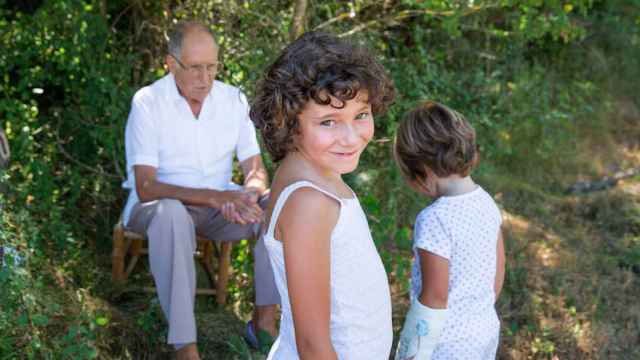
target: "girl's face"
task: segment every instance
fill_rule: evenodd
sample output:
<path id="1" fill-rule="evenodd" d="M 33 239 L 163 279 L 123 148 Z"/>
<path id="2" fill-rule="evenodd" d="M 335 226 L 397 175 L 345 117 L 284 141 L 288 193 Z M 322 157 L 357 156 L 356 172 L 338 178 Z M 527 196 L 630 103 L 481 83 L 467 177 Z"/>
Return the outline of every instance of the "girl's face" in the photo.
<path id="1" fill-rule="evenodd" d="M 298 116 L 299 122 L 300 135 L 296 138 L 296 146 L 298 151 L 320 171 L 335 174 L 343 174 L 351 172 L 357 167 L 361 153 L 372 138 L 374 133 L 374 125 L 370 103 L 367 102 L 367 93 L 361 91 L 354 99 L 346 101 L 343 108 L 336 108 L 343 104 L 340 100 L 331 97 L 331 105 L 321 105 L 313 101 L 309 101 Z"/>

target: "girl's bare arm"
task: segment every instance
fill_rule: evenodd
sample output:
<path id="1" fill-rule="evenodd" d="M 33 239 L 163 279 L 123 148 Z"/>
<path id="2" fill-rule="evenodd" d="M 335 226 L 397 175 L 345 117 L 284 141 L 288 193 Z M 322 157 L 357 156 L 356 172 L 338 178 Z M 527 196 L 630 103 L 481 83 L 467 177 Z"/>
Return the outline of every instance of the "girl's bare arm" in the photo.
<path id="1" fill-rule="evenodd" d="M 419 249 L 418 254 L 420 258 L 420 262 L 422 275 L 422 290 L 419 299 L 422 304 L 434 309 L 443 309 L 447 307 L 448 295 L 449 269 L 449 264 L 448 260 L 423 249 Z"/>
<path id="2" fill-rule="evenodd" d="M 330 339 L 330 238 L 339 216 L 340 207 L 337 201 L 311 188 L 302 188 L 297 190 L 289 197 L 277 223 L 283 246 L 289 294 L 295 330 L 296 344 L 300 358 L 305 360 L 316 359 L 328 360 L 337 358 Z"/>

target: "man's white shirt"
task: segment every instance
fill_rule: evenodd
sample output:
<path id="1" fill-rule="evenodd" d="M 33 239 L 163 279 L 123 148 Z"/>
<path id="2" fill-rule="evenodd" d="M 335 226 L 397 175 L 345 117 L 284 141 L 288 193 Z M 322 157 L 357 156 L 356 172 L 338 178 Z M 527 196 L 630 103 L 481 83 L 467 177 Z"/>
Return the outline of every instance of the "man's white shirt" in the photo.
<path id="1" fill-rule="evenodd" d="M 195 118 L 185 98 L 179 94 L 173 75 L 170 74 L 139 90 L 134 96 L 125 131 L 125 139 L 127 170 L 128 179 L 122 184 L 124 188 L 130 189 L 129 197 L 123 213 L 123 222 L 127 224 L 132 207 L 139 201 L 135 188 L 134 165 L 147 165 L 157 168 L 157 181 L 184 187 L 226 190 L 235 187 L 231 182 L 234 153 L 240 162 L 260 153 L 255 128 L 249 117 L 249 107 L 245 96 L 238 88 L 216 81 L 205 99 L 199 117 Z"/>

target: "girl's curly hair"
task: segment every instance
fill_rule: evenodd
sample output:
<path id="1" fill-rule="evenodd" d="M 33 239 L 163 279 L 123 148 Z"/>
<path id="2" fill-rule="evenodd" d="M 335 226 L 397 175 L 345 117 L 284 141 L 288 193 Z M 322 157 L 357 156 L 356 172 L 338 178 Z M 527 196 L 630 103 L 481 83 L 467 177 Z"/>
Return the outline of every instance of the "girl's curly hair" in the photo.
<path id="1" fill-rule="evenodd" d="M 291 151 L 295 150 L 293 138 L 299 130 L 297 117 L 310 99 L 321 105 L 331 105 L 331 97 L 339 99 L 344 107 L 346 101 L 354 99 L 362 89 L 366 91 L 368 103 L 372 106 L 373 115 L 384 114 L 396 95 L 393 83 L 383 67 L 367 49 L 323 32 L 307 32 L 285 48 L 281 54 L 270 67 L 263 78 L 258 84 L 256 94 L 251 107 L 250 118 L 261 131 L 266 148 L 276 162 L 280 161 Z"/>

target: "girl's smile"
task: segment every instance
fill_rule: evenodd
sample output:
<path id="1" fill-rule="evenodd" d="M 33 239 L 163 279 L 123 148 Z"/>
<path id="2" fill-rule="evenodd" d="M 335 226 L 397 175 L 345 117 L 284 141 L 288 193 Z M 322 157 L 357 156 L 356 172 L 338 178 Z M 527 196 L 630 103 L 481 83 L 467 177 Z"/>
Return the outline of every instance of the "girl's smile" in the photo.
<path id="1" fill-rule="evenodd" d="M 374 133 L 374 124 L 370 105 L 367 101 L 367 92 L 361 92 L 354 99 L 343 101 L 330 96 L 331 103 L 326 105 L 319 104 L 310 100 L 298 116 L 300 128 L 300 132 L 296 139 L 296 147 L 299 153 L 320 172 L 335 175 L 339 175 L 351 172 L 357 167 L 361 153 L 372 138 Z"/>

